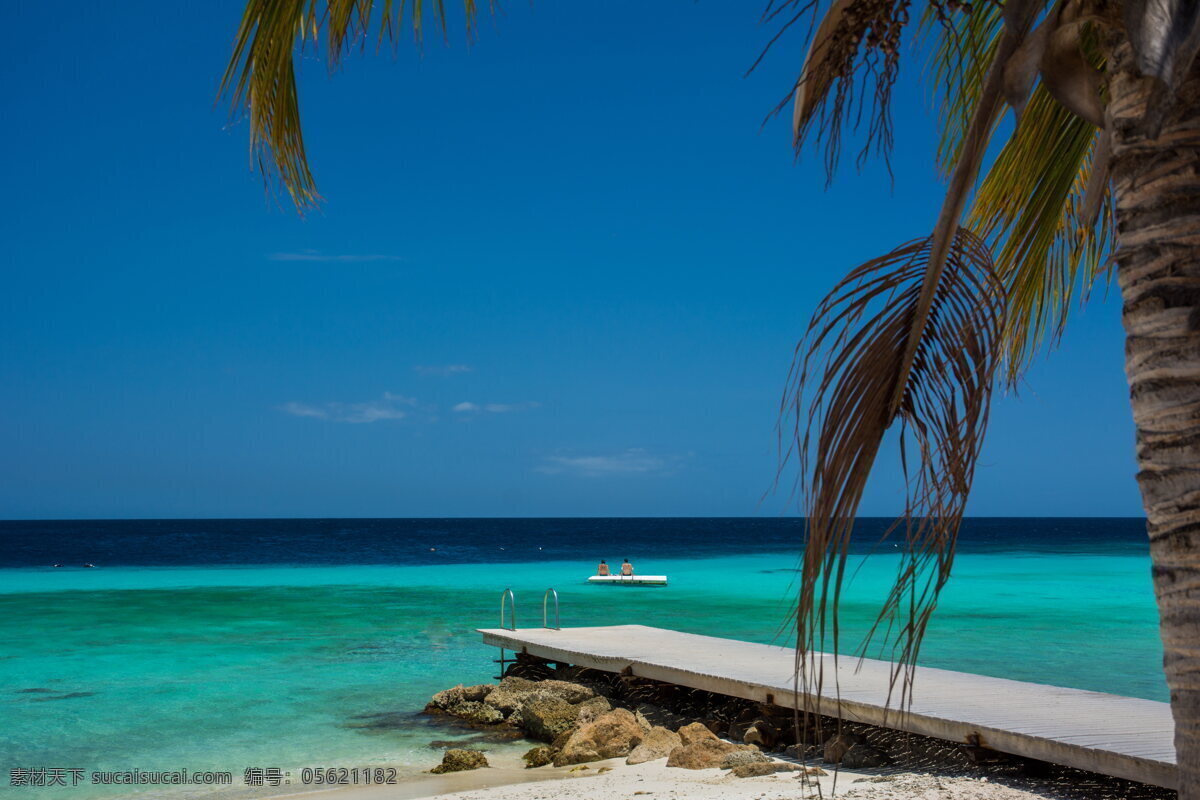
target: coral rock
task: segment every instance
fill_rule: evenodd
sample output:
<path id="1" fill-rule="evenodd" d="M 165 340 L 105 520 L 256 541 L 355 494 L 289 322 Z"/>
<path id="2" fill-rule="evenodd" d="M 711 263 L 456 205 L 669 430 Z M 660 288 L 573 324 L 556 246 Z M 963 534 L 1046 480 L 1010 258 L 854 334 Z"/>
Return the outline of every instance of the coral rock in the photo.
<path id="1" fill-rule="evenodd" d="M 601 716 L 593 722 L 579 728 L 564 743 L 554 762 L 556 766 L 561 766 L 627 756 L 640 744 L 645 732 L 638 724 L 633 714 L 624 709 L 617 709 Z"/>
<path id="2" fill-rule="evenodd" d="M 445 753 L 441 764 L 430 771 L 435 774 L 471 770 L 489 766 L 486 758 L 483 752 L 475 750 L 457 749 L 450 749 Z"/>
<path id="3" fill-rule="evenodd" d="M 736 750 L 727 754 L 722 761 L 720 765 L 721 769 L 733 769 L 742 765 L 758 763 L 772 763 L 770 759 L 762 753 L 756 750 Z"/>
<path id="4" fill-rule="evenodd" d="M 640 743 L 629 754 L 626 763 L 631 765 L 643 763 L 668 757 L 673 750 L 682 746 L 681 737 L 675 732 L 660 726 L 654 726 L 645 734 Z"/>
<path id="5" fill-rule="evenodd" d="M 552 742 L 561 734 L 577 727 L 580 714 L 580 708 L 557 697 L 540 695 L 521 706 L 521 725 L 530 737 L 547 742 Z"/>
<path id="6" fill-rule="evenodd" d="M 535 768 L 551 764 L 553 759 L 553 751 L 550 747 L 544 746 L 539 746 L 533 748 L 525 753 L 522 757 L 526 764 L 526 768 Z"/>
<path id="7" fill-rule="evenodd" d="M 767 761 L 762 762 L 746 763 L 737 766 L 732 769 L 732 773 L 735 777 L 743 778 L 764 776 L 782 772 L 802 771 L 803 768 L 787 763 Z"/>
<path id="8" fill-rule="evenodd" d="M 707 726 L 700 722 L 696 722 L 679 728 L 678 733 L 684 746 L 707 740 L 715 741 L 719 741 L 717 737 Z"/>
<path id="9" fill-rule="evenodd" d="M 464 700 L 447 709 L 448 713 L 472 723 L 490 725 L 502 722 L 505 717 L 496 709 L 481 702 Z"/>
<path id="10" fill-rule="evenodd" d="M 686 744 L 672 751 L 668 757 L 667 766 L 689 769 L 707 769 L 720 767 L 728 755 L 745 747 L 721 741 L 714 736 L 710 739 L 699 739 L 690 744 Z"/>
<path id="11" fill-rule="evenodd" d="M 597 696 L 582 702 L 577 705 L 579 715 L 578 722 L 580 726 L 588 724 L 592 722 L 612 710 L 612 706 L 608 699 L 601 696 Z"/>
<path id="12" fill-rule="evenodd" d="M 558 680 L 548 680 L 534 681 L 512 676 L 506 676 L 497 687 L 487 694 L 484 702 L 498 709 L 507 716 L 512 714 L 534 696 L 547 697 L 555 697 L 571 704 L 580 703 L 595 696 L 595 691 L 589 687 Z"/>
<path id="13" fill-rule="evenodd" d="M 777 727 L 767 720 L 759 719 L 752 723 L 741 738 L 743 742 L 769 749 L 774 748 L 780 739 L 780 733 Z"/>

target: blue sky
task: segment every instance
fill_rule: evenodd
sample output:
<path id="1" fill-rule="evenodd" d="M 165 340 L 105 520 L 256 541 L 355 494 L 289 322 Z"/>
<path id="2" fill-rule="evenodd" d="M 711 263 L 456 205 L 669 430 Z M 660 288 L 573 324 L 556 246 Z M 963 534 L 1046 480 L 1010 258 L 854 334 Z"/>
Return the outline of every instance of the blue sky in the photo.
<path id="1" fill-rule="evenodd" d="M 246 128 L 213 102 L 240 10 L 238 2 L 128 2 L 116 6 L 13 4 L 3 33 L 5 179 L 0 337 L 0 517 L 694 515 L 778 514 L 792 508 L 786 495 L 767 495 L 775 473 L 774 420 L 793 347 L 819 297 L 849 268 L 929 230 L 941 195 L 930 159 L 934 112 L 915 81 L 898 90 L 894 185 L 880 163 L 843 171 L 827 191 L 819 154 L 793 163 L 787 122 L 760 123 L 793 79 L 803 42 L 789 38 L 749 77 L 742 76 L 768 37 L 755 6 L 737 2 L 513 2 L 467 46 L 460 36 L 353 58 L 333 77 L 316 56 L 302 64 L 302 98 L 310 154 L 326 204 L 304 219 L 267 195 L 248 161 Z M 969 513 L 981 515 L 1139 515 L 1117 300 L 1100 297 L 1078 314 L 1062 347 L 1033 370 L 1020 394 L 999 399 Z M 889 515 L 902 507 L 895 464 L 882 462 L 862 512 Z"/>

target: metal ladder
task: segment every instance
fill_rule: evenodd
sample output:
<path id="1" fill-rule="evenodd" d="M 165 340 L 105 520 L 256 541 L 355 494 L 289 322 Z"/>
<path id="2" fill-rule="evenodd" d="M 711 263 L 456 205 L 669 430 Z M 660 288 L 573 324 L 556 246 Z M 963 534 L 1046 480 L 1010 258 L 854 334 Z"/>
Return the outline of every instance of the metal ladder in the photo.
<path id="1" fill-rule="evenodd" d="M 560 623 L 560 613 L 558 592 L 551 586 L 545 592 L 543 598 L 543 628 L 554 630 L 561 630 Z M 516 631 L 516 613 L 515 594 L 511 588 L 506 587 L 502 593 L 500 601 L 500 611 L 499 628 Z M 500 658 L 493 659 L 493 663 L 498 663 L 500 675 L 495 676 L 496 680 L 501 680 L 508 664 L 516 663 L 516 658 L 510 659 L 506 658 L 506 648 L 500 647 Z M 555 624 L 552 628 L 548 623 L 548 602 L 553 596 L 555 615 Z M 505 615 L 506 607 L 509 611 L 508 617 L 509 625 L 505 625 Z"/>

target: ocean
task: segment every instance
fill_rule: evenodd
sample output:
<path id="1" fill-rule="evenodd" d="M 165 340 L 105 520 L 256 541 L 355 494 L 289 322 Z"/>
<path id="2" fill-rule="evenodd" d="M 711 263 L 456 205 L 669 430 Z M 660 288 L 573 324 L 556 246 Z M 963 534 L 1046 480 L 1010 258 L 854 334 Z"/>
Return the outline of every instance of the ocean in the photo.
<path id="1" fill-rule="evenodd" d="M 395 766 L 406 776 L 436 765 L 442 751 L 429 743 L 465 736 L 420 714 L 431 693 L 450 685 L 492 680 L 496 651 L 481 644 L 473 629 L 497 625 L 502 590 L 514 589 L 519 626 L 540 625 L 543 592 L 557 589 L 563 626 L 636 623 L 782 645 L 794 640 L 788 623 L 803 529 L 797 519 L 426 519 L 43 521 L 0 521 L 0 769 L 0 798 L 210 797 L 211 787 L 142 788 L 89 785 L 41 788 L 10 786 L 13 769 L 231 771 L 239 784 L 246 769 Z M 974 519 L 965 521 L 953 575 L 925 640 L 923 665 L 1166 701 L 1143 519 Z M 888 520 L 860 520 L 853 550 L 854 574 L 843 599 L 843 651 L 852 652 L 871 621 L 898 561 L 893 547 L 877 542 Z M 599 559 L 633 561 L 640 573 L 670 575 L 668 588 L 597 587 L 585 584 Z"/>

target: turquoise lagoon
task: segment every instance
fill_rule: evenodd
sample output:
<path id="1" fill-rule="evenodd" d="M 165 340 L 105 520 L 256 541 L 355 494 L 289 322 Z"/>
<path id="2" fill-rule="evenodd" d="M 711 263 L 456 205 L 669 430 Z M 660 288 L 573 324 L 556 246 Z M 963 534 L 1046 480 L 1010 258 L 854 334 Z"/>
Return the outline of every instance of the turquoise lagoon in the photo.
<path id="1" fill-rule="evenodd" d="M 482 645 L 474 628 L 496 626 L 501 590 L 510 585 L 516 594 L 518 625 L 540 625 L 542 592 L 551 585 L 559 591 L 563 626 L 638 623 L 767 643 L 789 644 L 788 614 L 794 587 L 795 551 L 638 560 L 641 572 L 670 574 L 668 588 L 593 587 L 583 581 L 595 565 L 575 559 L 394 566 L 247 566 L 109 567 L 95 570 L 29 567 L 0 569 L 0 767 L 75 767 L 87 770 L 229 770 L 239 782 L 245 768 L 399 765 L 406 775 L 431 767 L 441 755 L 428 743 L 460 736 L 419 714 L 430 694 L 451 684 L 490 681 L 497 652 Z M 1092 548 L 1081 545 L 1064 552 L 992 551 L 961 554 L 922 651 L 922 663 L 956 670 L 1166 700 L 1147 556 L 1139 547 Z M 845 650 L 866 630 L 896 564 L 894 555 L 871 556 L 856 571 L 844 600 Z M 127 790 L 87 786 L 70 789 L 10 788 L 5 774 L 0 796 L 86 798 L 138 794 Z M 206 796 L 211 787 L 145 791 L 144 796 Z"/>

